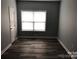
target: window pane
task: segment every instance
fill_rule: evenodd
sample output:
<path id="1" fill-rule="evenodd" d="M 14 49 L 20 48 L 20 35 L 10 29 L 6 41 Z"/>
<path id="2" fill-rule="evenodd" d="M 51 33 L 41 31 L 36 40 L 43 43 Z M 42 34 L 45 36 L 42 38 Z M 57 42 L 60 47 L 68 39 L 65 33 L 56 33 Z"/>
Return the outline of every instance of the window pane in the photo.
<path id="1" fill-rule="evenodd" d="M 43 11 L 41 11 L 37 11 L 39 12 L 34 12 L 34 21 L 37 22 L 45 22 L 46 20 L 46 11 L 41 12 Z"/>
<path id="2" fill-rule="evenodd" d="M 31 11 L 21 11 L 21 15 L 22 21 L 33 21 L 33 12 Z"/>
<path id="3" fill-rule="evenodd" d="M 33 23 L 23 22 L 22 23 L 22 31 L 33 31 Z"/>
<path id="4" fill-rule="evenodd" d="M 45 23 L 34 23 L 34 31 L 45 31 Z"/>

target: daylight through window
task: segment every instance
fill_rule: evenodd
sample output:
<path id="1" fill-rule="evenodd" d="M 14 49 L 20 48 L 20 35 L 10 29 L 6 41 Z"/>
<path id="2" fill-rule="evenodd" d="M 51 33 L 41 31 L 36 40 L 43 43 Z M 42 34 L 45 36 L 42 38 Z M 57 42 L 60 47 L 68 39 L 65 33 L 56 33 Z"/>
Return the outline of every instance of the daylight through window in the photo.
<path id="1" fill-rule="evenodd" d="M 45 31 L 46 25 L 45 27 L 46 23 L 46 11 L 21 11 L 21 17 L 22 27 L 22 31 Z"/>

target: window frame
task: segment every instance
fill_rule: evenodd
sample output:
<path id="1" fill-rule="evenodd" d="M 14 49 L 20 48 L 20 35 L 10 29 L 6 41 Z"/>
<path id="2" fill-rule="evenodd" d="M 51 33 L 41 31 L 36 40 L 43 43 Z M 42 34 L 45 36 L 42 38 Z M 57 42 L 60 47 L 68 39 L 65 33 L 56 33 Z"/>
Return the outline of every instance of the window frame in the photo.
<path id="1" fill-rule="evenodd" d="M 30 10 L 21 10 L 21 31 L 23 31 L 22 28 L 22 21 L 23 23 L 22 18 L 22 11 L 26 11 L 24 12 L 29 11 L 33 12 L 33 21 L 25 21 L 23 22 L 28 22 L 28 23 L 32 22 L 33 24 L 33 30 L 32 31 L 28 30 L 28 31 L 33 32 L 33 31 L 36 32 L 40 31 L 38 32 L 45 32 L 46 30 L 46 25 L 47 15 L 47 11 L 45 10 L 34 10 L 36 11 Z M 45 18 L 46 16 L 45 21 L 37 21 L 35 22 L 34 19 L 34 12 L 45 12 Z M 37 23 L 44 23 L 45 25 L 45 30 L 43 31 L 35 30 L 34 27 L 35 25 L 34 24 Z M 27 30 L 26 29 L 26 31 L 27 31 Z"/>

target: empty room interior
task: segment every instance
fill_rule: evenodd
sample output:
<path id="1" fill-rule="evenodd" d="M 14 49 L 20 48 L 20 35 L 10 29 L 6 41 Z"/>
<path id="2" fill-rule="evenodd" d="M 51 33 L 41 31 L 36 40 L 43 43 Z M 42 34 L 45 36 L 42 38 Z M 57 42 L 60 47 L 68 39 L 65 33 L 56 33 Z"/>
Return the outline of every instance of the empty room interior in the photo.
<path id="1" fill-rule="evenodd" d="M 1 59 L 77 59 L 77 1 L 75 0 L 1 0 Z"/>

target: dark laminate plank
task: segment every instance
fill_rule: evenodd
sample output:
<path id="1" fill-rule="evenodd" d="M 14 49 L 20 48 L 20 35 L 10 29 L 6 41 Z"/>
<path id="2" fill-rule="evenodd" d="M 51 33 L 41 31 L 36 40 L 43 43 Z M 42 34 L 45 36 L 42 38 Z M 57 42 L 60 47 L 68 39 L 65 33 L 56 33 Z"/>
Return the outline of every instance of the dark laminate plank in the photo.
<path id="1" fill-rule="evenodd" d="M 16 40 L 13 44 L 1 57 L 1 59 L 71 59 L 69 55 L 68 55 L 64 49 L 59 43 L 57 40 L 58 39 L 20 39 Z"/>

